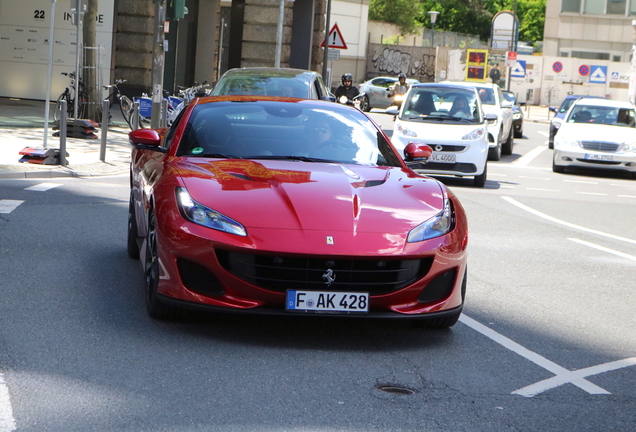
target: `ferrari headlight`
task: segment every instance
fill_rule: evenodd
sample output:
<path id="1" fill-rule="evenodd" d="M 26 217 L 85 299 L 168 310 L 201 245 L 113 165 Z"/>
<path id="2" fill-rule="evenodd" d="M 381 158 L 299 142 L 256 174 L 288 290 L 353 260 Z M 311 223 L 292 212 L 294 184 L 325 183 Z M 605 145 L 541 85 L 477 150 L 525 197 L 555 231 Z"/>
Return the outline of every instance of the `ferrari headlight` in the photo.
<path id="1" fill-rule="evenodd" d="M 247 236 L 245 228 L 239 223 L 228 217 L 193 200 L 188 192 L 185 188 L 178 187 L 176 190 L 176 197 L 180 212 L 184 218 L 196 224 L 220 231 L 241 236 Z"/>
<path id="2" fill-rule="evenodd" d="M 454 225 L 454 215 L 450 201 L 451 200 L 445 199 L 444 202 L 444 209 L 439 213 L 410 231 L 407 241 L 411 243 L 432 239 L 446 234 L 452 230 Z"/>
<path id="3" fill-rule="evenodd" d="M 461 137 L 462 140 L 477 140 L 484 136 L 485 132 L 483 128 L 478 128 L 466 134 Z"/>
<path id="4" fill-rule="evenodd" d="M 398 133 L 399 133 L 402 135 L 410 137 L 417 137 L 417 133 L 402 125 L 403 124 L 398 124 L 397 129 Z"/>
<path id="5" fill-rule="evenodd" d="M 513 114 L 513 119 L 517 120 L 521 118 L 522 118 L 522 114 L 520 113 L 517 113 Z"/>

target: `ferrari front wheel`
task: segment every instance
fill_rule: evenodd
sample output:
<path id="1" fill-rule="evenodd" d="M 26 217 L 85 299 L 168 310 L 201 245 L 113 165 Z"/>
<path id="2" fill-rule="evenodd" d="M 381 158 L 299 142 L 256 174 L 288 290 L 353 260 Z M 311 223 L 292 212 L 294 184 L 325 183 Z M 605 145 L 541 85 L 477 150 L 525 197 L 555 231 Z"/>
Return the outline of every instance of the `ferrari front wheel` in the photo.
<path id="1" fill-rule="evenodd" d="M 148 227 L 146 241 L 145 265 L 146 305 L 148 315 L 157 319 L 169 319 L 178 317 L 180 310 L 161 302 L 157 295 L 157 291 L 160 274 L 157 244 L 157 233 L 155 212 L 151 209 L 148 219 Z"/>
<path id="2" fill-rule="evenodd" d="M 138 234 L 138 229 L 135 216 L 133 195 L 131 190 L 129 205 L 128 223 L 127 236 L 127 252 L 130 258 L 137 259 L 139 258 L 139 247 L 137 242 Z"/>

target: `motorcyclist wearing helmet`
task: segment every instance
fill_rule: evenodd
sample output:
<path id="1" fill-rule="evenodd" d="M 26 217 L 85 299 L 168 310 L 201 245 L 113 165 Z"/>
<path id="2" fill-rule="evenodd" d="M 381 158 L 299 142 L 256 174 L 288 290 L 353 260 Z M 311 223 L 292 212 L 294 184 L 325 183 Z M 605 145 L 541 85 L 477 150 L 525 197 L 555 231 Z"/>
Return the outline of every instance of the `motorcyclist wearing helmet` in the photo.
<path id="1" fill-rule="evenodd" d="M 398 82 L 395 83 L 389 93 L 389 97 L 392 97 L 396 95 L 402 95 L 406 94 L 410 87 L 410 83 L 406 82 L 406 74 L 401 72 L 398 76 Z"/>
<path id="2" fill-rule="evenodd" d="M 352 76 L 349 72 L 342 75 L 342 84 L 336 89 L 335 93 L 336 101 L 340 101 L 339 100 L 341 96 L 346 96 L 347 100 L 350 101 L 354 98 L 360 94 L 359 89 L 352 85 Z"/>

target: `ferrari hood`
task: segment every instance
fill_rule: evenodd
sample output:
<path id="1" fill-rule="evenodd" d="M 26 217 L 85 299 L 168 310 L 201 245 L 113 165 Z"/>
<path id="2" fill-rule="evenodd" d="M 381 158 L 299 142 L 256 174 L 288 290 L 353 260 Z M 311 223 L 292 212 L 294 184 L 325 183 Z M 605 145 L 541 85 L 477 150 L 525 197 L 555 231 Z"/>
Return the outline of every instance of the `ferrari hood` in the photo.
<path id="1" fill-rule="evenodd" d="M 289 161 L 211 160 L 199 160 L 192 158 L 180 160 L 176 167 L 184 185 L 194 200 L 239 222 L 248 228 L 285 229 L 379 233 L 399 233 L 403 234 L 442 211 L 444 198 L 441 184 L 434 179 L 418 176 L 407 170 L 393 167 L 374 167 Z"/>

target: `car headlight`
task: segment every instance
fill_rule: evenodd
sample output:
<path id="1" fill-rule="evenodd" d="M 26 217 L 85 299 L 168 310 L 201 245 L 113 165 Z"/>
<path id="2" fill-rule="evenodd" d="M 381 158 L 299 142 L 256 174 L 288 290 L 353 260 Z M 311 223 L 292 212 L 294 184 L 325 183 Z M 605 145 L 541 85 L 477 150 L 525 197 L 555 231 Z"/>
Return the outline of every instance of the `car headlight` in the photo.
<path id="1" fill-rule="evenodd" d="M 477 140 L 479 139 L 485 135 L 485 130 L 482 128 L 478 128 L 466 134 L 461 137 L 462 140 Z"/>
<path id="2" fill-rule="evenodd" d="M 632 152 L 636 153 L 636 142 L 629 143 L 625 142 L 626 143 L 623 143 L 621 148 L 623 152 Z"/>
<path id="3" fill-rule="evenodd" d="M 196 224 L 220 231 L 241 236 L 247 236 L 245 228 L 239 223 L 228 217 L 193 200 L 185 188 L 179 187 L 175 189 L 177 201 L 181 215 L 186 219 Z"/>
<path id="4" fill-rule="evenodd" d="M 399 133 L 402 135 L 410 137 L 417 137 L 417 133 L 402 125 L 403 124 L 398 124 L 397 129 L 398 133 Z"/>
<path id="5" fill-rule="evenodd" d="M 522 114 L 520 113 L 516 113 L 514 114 L 513 115 L 513 119 L 517 120 L 522 118 Z"/>
<path id="6" fill-rule="evenodd" d="M 554 145 L 560 149 L 573 148 L 581 148 L 580 143 L 578 140 L 565 138 L 561 138 L 556 140 Z"/>
<path id="7" fill-rule="evenodd" d="M 439 213 L 410 231 L 407 240 L 410 243 L 418 242 L 435 238 L 446 234 L 452 230 L 454 226 L 454 214 L 451 203 L 449 199 L 444 199 L 444 209 Z"/>

